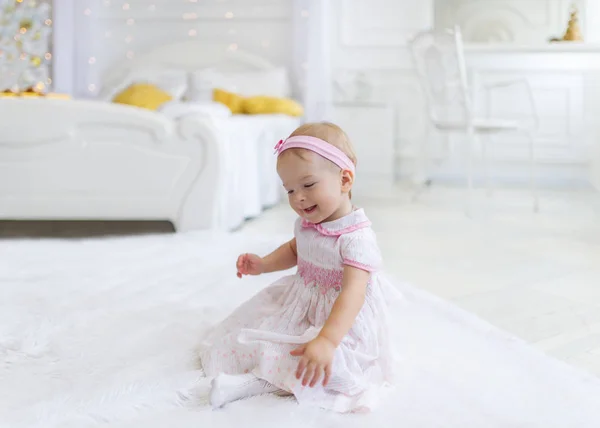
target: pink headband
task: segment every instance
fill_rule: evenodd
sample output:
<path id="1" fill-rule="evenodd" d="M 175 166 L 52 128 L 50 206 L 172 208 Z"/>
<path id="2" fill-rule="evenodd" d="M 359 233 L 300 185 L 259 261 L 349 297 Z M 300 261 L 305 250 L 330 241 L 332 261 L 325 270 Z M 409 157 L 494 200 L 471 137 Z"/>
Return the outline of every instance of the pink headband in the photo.
<path id="1" fill-rule="evenodd" d="M 343 170 L 348 170 L 355 174 L 355 165 L 346 154 L 336 147 L 319 138 L 308 136 L 295 136 L 284 140 L 280 140 L 275 147 L 275 152 L 278 156 L 285 150 L 293 148 L 299 148 L 312 151 L 334 163 Z"/>

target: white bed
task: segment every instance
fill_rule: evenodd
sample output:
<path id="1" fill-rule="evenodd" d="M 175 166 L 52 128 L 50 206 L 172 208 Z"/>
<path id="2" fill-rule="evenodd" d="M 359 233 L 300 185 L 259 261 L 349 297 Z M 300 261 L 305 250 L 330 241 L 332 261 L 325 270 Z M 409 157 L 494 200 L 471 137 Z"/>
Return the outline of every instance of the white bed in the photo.
<path id="1" fill-rule="evenodd" d="M 258 397 L 230 405 L 219 411 L 211 411 L 205 402 L 210 380 L 203 377 L 195 352 L 202 333 L 240 303 L 279 275 L 236 279 L 233 263 L 240 252 L 264 253 L 277 247 L 288 236 L 253 236 L 243 232 L 216 237 L 207 231 L 151 237 L 66 241 L 0 240 L 0 428 L 75 428 L 242 427 L 247 428 L 290 427 L 364 427 L 369 426 L 418 428 L 597 428 L 600 424 L 600 380 L 555 360 L 466 313 L 427 294 L 403 285 L 407 303 L 395 321 L 400 328 L 396 343 L 401 357 L 398 363 L 398 386 L 376 412 L 370 415 L 340 416 L 298 406 L 293 400 L 274 397 Z"/>
<path id="2" fill-rule="evenodd" d="M 263 209 L 277 203 L 281 196 L 272 158 L 274 144 L 289 134 L 299 123 L 299 119 L 281 115 L 247 116 L 230 116 L 206 102 L 182 104 L 175 114 L 164 111 L 155 112 L 107 102 L 119 91 L 142 76 L 157 78 L 179 97 L 188 92 L 188 76 L 204 71 L 239 76 L 282 76 L 279 68 L 256 56 L 197 41 L 189 41 L 159 47 L 123 65 L 117 63 L 103 79 L 103 89 L 99 101 L 34 99 L 0 99 L 0 219 L 169 220 L 179 230 L 214 228 L 231 230 L 240 226 L 246 218 L 258 216 Z M 277 78 L 263 78 L 268 86 L 277 83 Z M 200 86 L 204 93 L 194 95 L 202 98 L 211 92 Z M 256 82 L 246 78 L 242 85 L 251 86 Z"/>

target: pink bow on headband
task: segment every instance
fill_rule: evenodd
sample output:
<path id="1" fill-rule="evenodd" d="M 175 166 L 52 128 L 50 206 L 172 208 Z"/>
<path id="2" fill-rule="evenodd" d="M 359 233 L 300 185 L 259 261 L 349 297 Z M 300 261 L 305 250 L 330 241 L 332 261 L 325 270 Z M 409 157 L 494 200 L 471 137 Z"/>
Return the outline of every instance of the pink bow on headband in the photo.
<path id="1" fill-rule="evenodd" d="M 342 151 L 336 147 L 321 139 L 309 136 L 295 136 L 284 140 L 280 140 L 275 147 L 275 154 L 279 155 L 285 150 L 293 148 L 299 148 L 312 151 L 332 162 L 343 170 L 348 170 L 355 174 L 355 166 L 351 159 Z"/>
<path id="2" fill-rule="evenodd" d="M 284 143 L 284 140 L 279 140 L 279 141 L 274 148 L 275 152 L 275 154 L 277 154 L 279 155 L 281 151 L 281 149 Z"/>

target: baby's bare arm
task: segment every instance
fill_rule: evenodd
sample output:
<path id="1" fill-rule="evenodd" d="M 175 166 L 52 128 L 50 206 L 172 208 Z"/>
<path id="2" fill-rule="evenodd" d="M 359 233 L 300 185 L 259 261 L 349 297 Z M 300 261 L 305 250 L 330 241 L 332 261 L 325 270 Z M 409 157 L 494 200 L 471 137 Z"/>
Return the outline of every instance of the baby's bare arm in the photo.
<path id="1" fill-rule="evenodd" d="M 343 275 L 342 290 L 334 304 L 331 312 L 327 320 L 320 333 L 320 335 L 328 340 L 337 347 L 353 325 L 364 303 L 365 299 L 366 291 L 370 276 L 369 272 L 350 266 L 345 266 Z"/>
<path id="2" fill-rule="evenodd" d="M 275 251 L 263 258 L 263 273 L 268 273 L 285 270 L 289 269 L 297 265 L 297 254 L 296 239 L 294 238 L 281 246 Z"/>

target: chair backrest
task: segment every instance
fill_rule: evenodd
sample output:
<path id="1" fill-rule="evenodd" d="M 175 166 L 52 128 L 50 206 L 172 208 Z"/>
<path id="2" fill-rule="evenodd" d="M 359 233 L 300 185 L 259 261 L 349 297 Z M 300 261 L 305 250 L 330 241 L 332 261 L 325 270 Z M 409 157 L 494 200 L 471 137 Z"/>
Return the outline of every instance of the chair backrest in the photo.
<path id="1" fill-rule="evenodd" d="M 425 94 L 430 118 L 435 124 L 452 123 L 469 123 L 472 111 L 467 76 L 462 39 L 459 26 L 452 30 L 438 31 L 431 30 L 419 33 L 409 41 L 409 45 L 417 72 Z"/>

